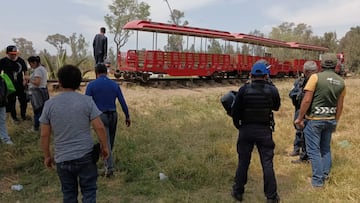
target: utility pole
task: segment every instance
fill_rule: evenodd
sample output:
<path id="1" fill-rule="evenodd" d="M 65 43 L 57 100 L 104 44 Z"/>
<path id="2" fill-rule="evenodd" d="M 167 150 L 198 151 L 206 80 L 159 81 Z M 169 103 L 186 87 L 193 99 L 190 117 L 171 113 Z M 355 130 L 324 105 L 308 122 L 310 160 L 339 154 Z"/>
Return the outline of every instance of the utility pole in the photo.
<path id="1" fill-rule="evenodd" d="M 163 0 L 166 2 L 169 9 L 171 18 L 173 22 L 173 23 L 177 25 L 176 21 L 175 23 L 175 18 L 173 14 L 173 10 L 172 10 L 168 1 L 169 0 Z"/>

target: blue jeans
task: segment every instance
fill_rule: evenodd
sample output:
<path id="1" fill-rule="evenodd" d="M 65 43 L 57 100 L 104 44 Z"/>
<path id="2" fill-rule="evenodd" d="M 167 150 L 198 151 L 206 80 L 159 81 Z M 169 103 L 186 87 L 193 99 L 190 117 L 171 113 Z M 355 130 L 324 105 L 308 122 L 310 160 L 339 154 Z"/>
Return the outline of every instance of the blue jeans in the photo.
<path id="1" fill-rule="evenodd" d="M 57 167 L 57 171 L 59 178 L 61 182 L 61 186 L 63 194 L 63 203 L 77 203 L 78 191 L 78 185 L 80 185 L 82 196 L 82 203 L 96 203 L 97 179 L 98 174 L 97 169 L 97 165 L 93 162 L 91 152 L 80 158 L 75 160 L 67 161 L 56 163 Z"/>
<path id="2" fill-rule="evenodd" d="M 105 167 L 107 172 L 113 171 L 114 169 L 114 165 L 112 153 L 112 150 L 114 146 L 115 134 L 116 136 L 117 120 L 118 116 L 116 111 L 107 111 L 109 112 L 104 112 L 100 117 L 106 129 L 107 135 L 108 144 L 109 148 L 109 157 L 106 161 L 105 159 Z"/>
<path id="3" fill-rule="evenodd" d="M 0 107 L 0 137 L 3 142 L 6 142 L 10 140 L 10 138 L 8 134 L 6 123 L 6 107 Z"/>
<path id="4" fill-rule="evenodd" d="M 34 119 L 34 129 L 37 130 L 39 129 L 40 124 L 39 119 L 42 113 L 42 109 L 44 108 L 39 108 L 41 109 L 35 110 L 33 111 L 34 115 L 33 117 Z"/>
<path id="5" fill-rule="evenodd" d="M 316 187 L 320 187 L 324 185 L 324 181 L 327 177 L 329 175 L 332 163 L 331 152 L 330 146 L 332 133 L 335 129 L 337 124 L 336 120 L 308 120 L 308 121 L 304 129 L 305 140 L 307 153 L 311 161 L 312 171 L 312 185 Z"/>

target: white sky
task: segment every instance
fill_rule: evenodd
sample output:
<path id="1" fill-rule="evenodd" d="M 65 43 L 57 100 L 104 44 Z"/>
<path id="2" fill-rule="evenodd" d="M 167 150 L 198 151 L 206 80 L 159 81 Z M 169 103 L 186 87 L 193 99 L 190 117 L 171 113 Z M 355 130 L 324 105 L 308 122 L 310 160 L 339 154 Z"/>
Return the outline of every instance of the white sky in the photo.
<path id="1" fill-rule="evenodd" d="M 319 0 L 315 1 L 311 0 L 201 0 L 168 0 L 172 9 L 176 9 L 185 13 L 185 19 L 189 21 L 189 26 L 214 29 L 232 32 L 248 33 L 257 29 L 267 35 L 271 31 L 272 27 L 276 27 L 284 22 L 304 23 L 312 27 L 312 31 L 316 35 L 322 36 L 324 32 L 336 32 L 339 40 L 351 27 L 360 26 L 360 0 Z M 0 33 L 0 50 L 4 49 L 8 45 L 13 44 L 12 39 L 22 37 L 31 42 L 37 51 L 47 48 L 52 54 L 56 50 L 45 41 L 47 36 L 58 33 L 69 37 L 72 33 L 83 34 L 90 46 L 95 34 L 99 33 L 99 27 L 105 26 L 104 17 L 108 12 L 108 6 L 113 1 L 109 0 L 23 0 L 19 1 L 2 1 L 0 15 L 2 19 Z M 151 20 L 158 22 L 166 22 L 170 19 L 168 6 L 164 0 L 142 0 L 151 6 Z M 112 36 L 108 35 L 110 44 L 113 44 Z M 129 48 L 136 45 L 128 44 Z"/>

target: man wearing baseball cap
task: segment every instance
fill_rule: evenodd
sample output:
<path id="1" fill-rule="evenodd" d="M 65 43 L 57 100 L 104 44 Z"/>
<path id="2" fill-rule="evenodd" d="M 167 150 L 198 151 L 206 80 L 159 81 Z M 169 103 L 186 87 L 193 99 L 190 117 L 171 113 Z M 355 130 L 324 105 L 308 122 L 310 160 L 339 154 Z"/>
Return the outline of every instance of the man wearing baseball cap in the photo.
<path id="1" fill-rule="evenodd" d="M 247 177 L 248 170 L 254 145 L 257 147 L 260 157 L 263 170 L 264 188 L 264 192 L 268 203 L 276 203 L 280 201 L 277 191 L 277 186 L 274 169 L 273 168 L 273 161 L 275 144 L 272 137 L 272 110 L 277 111 L 280 107 L 280 97 L 277 88 L 267 82 L 268 72 L 266 63 L 255 63 L 252 68 L 251 73 L 251 83 L 246 84 L 240 88 L 236 96 L 232 109 L 231 115 L 233 119 L 233 124 L 239 131 L 237 143 L 238 165 L 235 175 L 234 184 L 232 188 L 232 195 L 236 200 L 241 201 L 243 200 L 243 195 L 248 178 Z"/>
<path id="2" fill-rule="evenodd" d="M 19 53 L 17 47 L 13 45 L 9 45 L 6 49 L 6 56 L 0 59 L 0 72 L 3 72 L 9 76 L 15 87 L 16 91 L 8 96 L 7 112 L 11 112 L 11 116 L 15 123 L 19 123 L 19 119 L 17 118 L 16 107 L 16 98 L 18 98 L 20 105 L 21 116 L 23 120 L 27 119 L 26 113 L 27 103 L 27 98 L 25 92 L 25 88 L 26 82 L 24 79 L 24 75 L 27 74 L 27 66 L 25 62 L 18 54 Z"/>
<path id="3" fill-rule="evenodd" d="M 294 123 L 299 128 L 304 129 L 304 132 L 306 148 L 312 168 L 312 174 L 311 185 L 315 188 L 323 188 L 325 182 L 329 177 L 332 163 L 331 150 L 331 142 L 332 132 L 335 131 L 342 112 L 344 99 L 346 92 L 345 83 L 342 77 L 335 73 L 335 68 L 338 62 L 336 55 L 332 53 L 326 53 L 322 55 L 321 64 L 323 71 L 312 75 L 310 77 L 304 88 L 305 93 L 300 106 L 299 114 Z M 304 125 L 304 117 L 306 118 L 308 124 Z"/>

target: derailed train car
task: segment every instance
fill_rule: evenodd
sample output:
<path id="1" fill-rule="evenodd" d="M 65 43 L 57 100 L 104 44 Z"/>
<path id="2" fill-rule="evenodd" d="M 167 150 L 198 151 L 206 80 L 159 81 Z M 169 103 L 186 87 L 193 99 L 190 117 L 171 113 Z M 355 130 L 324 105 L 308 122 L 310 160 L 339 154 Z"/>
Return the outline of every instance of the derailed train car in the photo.
<path id="1" fill-rule="evenodd" d="M 226 50 L 226 44 L 233 43 L 239 43 L 259 46 L 266 50 L 272 48 L 278 48 L 311 52 L 316 52 L 318 57 L 329 48 L 324 47 L 295 42 L 288 42 L 239 33 L 232 33 L 224 31 L 162 23 L 138 20 L 127 23 L 123 28 L 136 32 L 136 48 L 129 50 L 125 53 L 118 53 L 118 77 L 131 80 L 138 79 L 144 81 L 148 80 L 152 74 L 159 74 L 171 76 L 177 76 L 219 79 L 232 77 L 235 78 L 247 77 L 253 64 L 260 59 L 264 59 L 271 65 L 270 72 L 270 77 L 287 77 L 296 76 L 302 73 L 303 67 L 306 59 L 302 58 L 294 58 L 281 61 L 270 53 L 265 51 L 263 55 L 255 55 L 235 53 L 210 53 L 206 52 L 206 44 L 204 51 L 202 49 L 196 50 L 187 48 L 188 51 L 163 51 L 153 46 L 152 49 L 138 49 L 139 39 L 139 33 L 146 32 L 153 33 L 153 44 L 157 43 L 157 34 L 178 35 L 188 39 L 186 44 L 189 44 L 189 37 L 193 37 L 192 47 L 195 43 L 195 38 L 199 38 L 201 46 L 206 39 L 213 40 L 220 40 L 224 41 Z M 342 58 L 339 57 L 339 64 L 338 73 L 344 62 L 342 54 Z M 320 57 L 310 59 L 320 64 Z"/>

